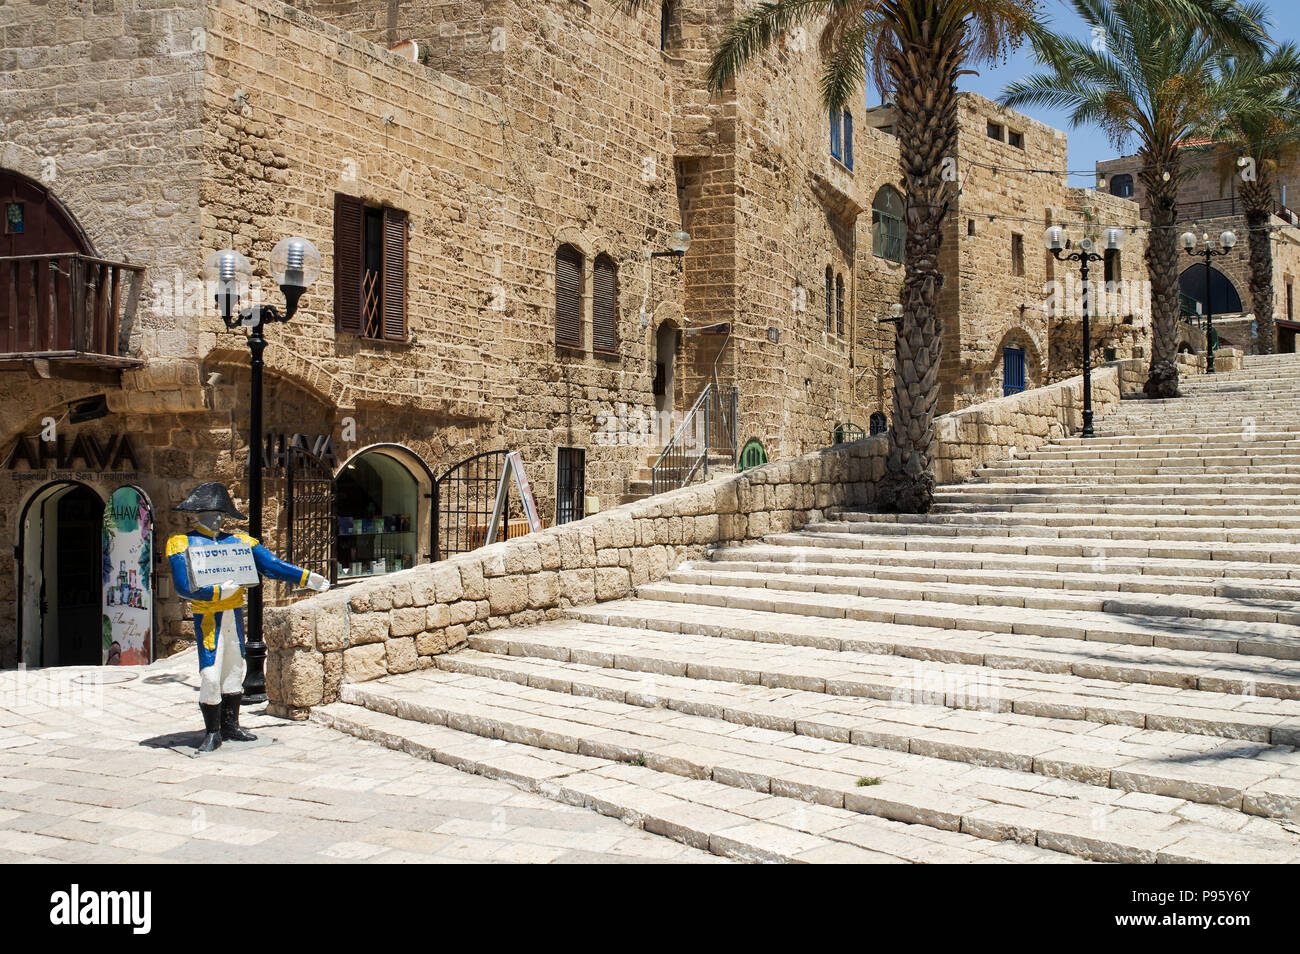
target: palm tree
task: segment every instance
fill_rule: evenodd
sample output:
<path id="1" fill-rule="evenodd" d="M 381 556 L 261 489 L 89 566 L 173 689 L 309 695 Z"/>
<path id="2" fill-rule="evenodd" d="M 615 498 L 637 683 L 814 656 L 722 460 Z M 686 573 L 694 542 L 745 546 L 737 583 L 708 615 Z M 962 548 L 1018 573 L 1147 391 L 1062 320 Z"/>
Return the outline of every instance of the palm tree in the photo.
<path id="1" fill-rule="evenodd" d="M 1177 205 L 1180 180 L 1188 174 L 1181 162 L 1181 143 L 1213 120 L 1224 91 L 1217 68 L 1226 50 L 1242 55 L 1261 48 L 1266 14 L 1260 3 L 1239 4 L 1225 0 L 1072 0 L 1071 7 L 1091 30 L 1092 40 L 1061 36 L 1031 38 L 1046 70 L 1008 85 L 1002 98 L 1011 107 L 1043 105 L 1070 110 L 1072 125 L 1096 124 L 1109 133 L 1119 147 L 1131 134 L 1139 140 L 1140 178 L 1146 192 L 1151 223 L 1145 258 L 1151 287 L 1153 334 L 1151 364 L 1144 390 L 1152 399 L 1179 395 L 1176 356 L 1180 316 L 1178 276 Z"/>
<path id="2" fill-rule="evenodd" d="M 935 483 L 932 467 L 933 420 L 938 398 L 941 318 L 936 307 L 944 277 L 938 262 L 951 186 L 943 177 L 944 160 L 957 154 L 957 82 L 972 63 L 991 62 L 1028 35 L 1040 30 L 1035 0 L 767 0 L 750 9 L 729 27 L 714 55 L 707 78 L 714 92 L 733 84 L 745 65 L 795 27 L 819 24 L 823 101 L 828 110 L 839 111 L 865 82 L 869 59 L 876 87 L 896 106 L 895 133 L 899 143 L 905 222 L 903 311 L 895 342 L 893 413 L 885 475 L 878 489 L 877 505 L 883 509 L 920 514 L 930 509 Z"/>
<path id="3" fill-rule="evenodd" d="M 1218 66 L 1224 94 L 1219 111 L 1204 131 L 1212 139 L 1221 160 L 1220 171 L 1224 178 L 1243 172 L 1237 160 L 1248 160 L 1254 178 L 1245 177 L 1238 187 L 1247 223 L 1250 272 L 1250 293 L 1262 352 L 1271 354 L 1275 347 L 1272 243 L 1269 222 L 1273 211 L 1277 168 L 1300 154 L 1300 48 L 1289 42 L 1256 56 L 1224 57 Z"/>

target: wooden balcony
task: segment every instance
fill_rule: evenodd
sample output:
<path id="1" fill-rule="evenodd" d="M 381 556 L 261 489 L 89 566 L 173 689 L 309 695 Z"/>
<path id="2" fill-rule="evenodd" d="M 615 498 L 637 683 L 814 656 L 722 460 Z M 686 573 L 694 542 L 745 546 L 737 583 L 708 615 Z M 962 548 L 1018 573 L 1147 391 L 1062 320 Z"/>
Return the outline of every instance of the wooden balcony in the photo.
<path id="1" fill-rule="evenodd" d="M 134 318 L 143 282 L 144 267 L 72 253 L 10 257 L 0 257 L 0 370 L 25 369 L 36 377 L 82 380 L 99 380 L 116 375 L 122 369 L 140 366 L 142 361 L 120 354 L 119 333 Z"/>

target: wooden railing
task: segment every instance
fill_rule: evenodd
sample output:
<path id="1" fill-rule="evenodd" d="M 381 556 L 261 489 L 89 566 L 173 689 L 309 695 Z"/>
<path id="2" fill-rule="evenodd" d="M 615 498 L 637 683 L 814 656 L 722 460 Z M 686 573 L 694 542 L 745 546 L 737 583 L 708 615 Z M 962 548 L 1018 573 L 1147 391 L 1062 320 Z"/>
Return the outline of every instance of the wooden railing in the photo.
<path id="1" fill-rule="evenodd" d="M 119 357 L 119 332 L 134 317 L 143 281 L 144 266 L 107 261 L 78 253 L 0 257 L 0 358 L 56 356 L 74 358 Z"/>

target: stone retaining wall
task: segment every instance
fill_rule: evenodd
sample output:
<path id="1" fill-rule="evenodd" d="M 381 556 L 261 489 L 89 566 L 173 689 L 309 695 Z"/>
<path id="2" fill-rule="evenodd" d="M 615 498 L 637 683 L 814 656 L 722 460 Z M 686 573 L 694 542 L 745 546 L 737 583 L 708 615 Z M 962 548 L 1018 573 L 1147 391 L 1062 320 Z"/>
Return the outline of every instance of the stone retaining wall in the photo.
<path id="1" fill-rule="evenodd" d="M 701 556 L 712 546 L 749 540 L 798 528 L 831 508 L 869 506 L 884 468 L 886 439 L 883 435 L 825 449 L 632 503 L 585 519 L 374 580 L 356 583 L 266 612 L 267 684 L 272 714 L 304 719 L 312 706 L 337 701 L 343 682 L 357 682 L 431 666 L 433 657 L 463 644 L 471 633 L 558 617 L 569 607 L 630 596 L 637 586 L 661 578 L 682 561 Z M 966 480 L 980 465 L 1032 449 L 1081 427 L 1081 377 L 983 403 L 936 420 L 935 471 L 942 484 Z M 1143 360 L 1128 360 L 1105 365 L 1093 375 L 1093 407 L 1100 416 L 1119 402 L 1121 394 L 1139 389 L 1147 371 Z M 1195 374 L 1195 356 L 1189 356 L 1183 371 Z M 1224 370 L 1235 367 L 1225 351 Z"/>

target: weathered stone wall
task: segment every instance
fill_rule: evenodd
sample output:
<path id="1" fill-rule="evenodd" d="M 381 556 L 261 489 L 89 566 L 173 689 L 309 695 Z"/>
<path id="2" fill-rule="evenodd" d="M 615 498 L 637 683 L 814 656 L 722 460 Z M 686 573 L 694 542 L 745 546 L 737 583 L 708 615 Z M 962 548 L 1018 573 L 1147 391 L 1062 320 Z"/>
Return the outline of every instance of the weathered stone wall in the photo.
<path id="1" fill-rule="evenodd" d="M 533 623 L 562 615 L 568 607 L 631 596 L 639 585 L 662 577 L 683 560 L 701 556 L 713 545 L 750 540 L 799 527 L 830 507 L 869 507 L 883 470 L 888 439 L 882 435 L 814 452 L 616 508 L 582 521 L 488 547 L 441 562 L 317 596 L 268 612 L 267 685 L 273 714 L 304 719 L 311 707 L 336 701 L 343 682 L 357 682 L 431 666 L 432 657 L 462 645 L 472 632 Z M 1078 378 L 957 411 L 938 420 L 935 472 L 944 483 L 965 480 L 984 463 L 1031 450 L 1081 426 L 1082 379 Z M 1099 416 L 1115 406 L 1146 374 L 1141 360 L 1128 360 L 1100 368 L 1093 377 L 1093 408 Z M 1239 353 L 1224 353 L 1225 370 L 1239 365 Z M 1184 373 L 1196 370 L 1195 356 L 1184 356 Z"/>

